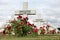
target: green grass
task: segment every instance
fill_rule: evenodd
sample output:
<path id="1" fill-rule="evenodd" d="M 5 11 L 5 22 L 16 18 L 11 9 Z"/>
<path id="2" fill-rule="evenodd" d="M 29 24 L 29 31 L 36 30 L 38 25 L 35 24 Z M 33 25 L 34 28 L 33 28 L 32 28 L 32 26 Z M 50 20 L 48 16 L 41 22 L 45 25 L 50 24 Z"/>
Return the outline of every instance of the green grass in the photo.
<path id="1" fill-rule="evenodd" d="M 22 37 L 10 36 L 1 36 L 0 34 L 0 40 L 60 40 L 60 35 L 46 35 L 34 36 L 28 36 Z"/>

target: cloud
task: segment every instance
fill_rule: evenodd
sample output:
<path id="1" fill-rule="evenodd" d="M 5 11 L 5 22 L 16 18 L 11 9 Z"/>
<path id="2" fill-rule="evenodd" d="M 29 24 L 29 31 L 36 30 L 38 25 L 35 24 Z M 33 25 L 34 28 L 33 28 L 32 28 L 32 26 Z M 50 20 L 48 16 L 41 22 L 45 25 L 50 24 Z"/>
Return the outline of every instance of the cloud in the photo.
<path id="1" fill-rule="evenodd" d="M 59 25 L 60 27 L 59 23 L 60 25 L 60 0 L 28 0 L 28 1 L 29 6 L 28 4 L 29 8 L 28 6 L 29 9 L 34 9 L 35 10 L 36 8 L 37 13 L 36 14 L 38 15 L 31 16 L 33 15 L 29 16 L 30 21 L 31 20 L 35 20 L 33 19 L 40 18 L 41 17 L 45 19 L 49 22 L 50 22 L 54 25 L 58 26 Z M 9 20 L 11 15 L 16 13 L 14 12 L 23 8 L 22 5 L 23 1 L 27 1 L 27 0 L 0 0 L 0 18 L 1 16 L 0 20 L 1 18 L 0 22 L 4 20 L 8 20 Z M 6 18 L 7 17 L 9 18 Z M 4 22 L 5 22 L 6 21 L 4 21 Z M 3 24 L 3 23 L 2 22 L 2 24 Z M 56 25 L 56 23 L 57 23 L 57 24 Z"/>

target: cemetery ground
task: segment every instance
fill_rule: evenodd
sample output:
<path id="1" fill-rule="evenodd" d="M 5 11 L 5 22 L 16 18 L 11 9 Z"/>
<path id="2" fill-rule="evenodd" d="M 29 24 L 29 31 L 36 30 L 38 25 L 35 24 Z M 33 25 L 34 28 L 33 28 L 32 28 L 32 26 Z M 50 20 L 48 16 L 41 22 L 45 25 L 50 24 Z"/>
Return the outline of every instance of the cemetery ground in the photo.
<path id="1" fill-rule="evenodd" d="M 52 34 L 48 35 L 44 35 L 34 36 L 30 36 L 20 37 L 12 36 L 10 35 L 11 36 L 7 35 L 9 36 L 4 36 L 0 35 L 0 40 L 60 40 L 60 35 L 55 34 Z"/>

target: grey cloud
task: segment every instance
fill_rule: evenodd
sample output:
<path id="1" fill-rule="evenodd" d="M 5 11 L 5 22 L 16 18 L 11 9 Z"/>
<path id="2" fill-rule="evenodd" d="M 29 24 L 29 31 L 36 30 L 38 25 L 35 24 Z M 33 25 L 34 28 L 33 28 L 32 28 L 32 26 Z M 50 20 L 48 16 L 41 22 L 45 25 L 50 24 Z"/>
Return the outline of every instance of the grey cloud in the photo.
<path id="1" fill-rule="evenodd" d="M 43 9 L 43 14 L 45 14 L 49 16 L 51 16 L 60 17 L 60 12 L 56 11 L 52 9 Z"/>
<path id="2" fill-rule="evenodd" d="M 38 9 L 41 8 L 41 11 L 38 12 L 42 12 L 40 13 L 45 14 L 47 17 L 46 16 L 47 21 L 53 23 L 55 26 L 54 22 L 55 23 L 60 23 L 60 21 L 57 21 L 58 16 L 59 18 L 60 16 L 60 10 L 59 12 L 60 5 L 59 1 L 51 0 L 32 0 L 30 1 L 31 0 L 27 1 L 29 2 L 29 7 L 31 8 L 32 7 L 37 9 L 38 7 Z M 0 16 L 1 16 L 5 17 L 6 15 L 6 17 L 10 15 L 11 15 L 12 11 L 11 13 L 11 10 L 15 11 L 20 9 L 21 7 L 22 9 L 22 2 L 24 1 L 18 0 L 8 0 L 10 1 L 7 0 L 3 1 L 5 0 L 1 1 L 0 2 Z M 34 16 L 30 16 L 28 17 L 32 20 L 38 17 Z M 56 19 L 51 19 L 48 17 L 52 16 L 56 17 Z M 4 17 L 3 19 L 5 19 Z M 6 4 L 6 5 L 5 6 L 5 4 Z M 58 8 L 58 9 L 57 10 L 57 8 Z M 8 10 L 9 10 L 9 11 L 8 12 Z M 33 18 L 32 19 L 32 17 L 33 17 Z M 2 18 L 1 19 L 2 21 Z M 58 24 L 58 25 L 59 25 L 60 24 Z"/>

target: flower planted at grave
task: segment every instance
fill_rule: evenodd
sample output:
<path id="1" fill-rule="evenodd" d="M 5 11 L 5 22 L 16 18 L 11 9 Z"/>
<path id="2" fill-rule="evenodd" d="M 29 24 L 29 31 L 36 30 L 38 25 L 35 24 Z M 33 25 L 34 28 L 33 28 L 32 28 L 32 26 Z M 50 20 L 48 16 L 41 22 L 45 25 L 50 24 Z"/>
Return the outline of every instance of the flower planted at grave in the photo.
<path id="1" fill-rule="evenodd" d="M 50 25 L 46 25 L 47 34 L 49 34 L 49 29 Z"/>
<path id="2" fill-rule="evenodd" d="M 54 29 L 52 30 L 50 30 L 50 34 L 55 34 L 56 32 L 56 30 Z"/>
<path id="3" fill-rule="evenodd" d="M 6 35 L 6 31 L 4 29 L 2 32 L 3 35 Z"/>
<path id="4" fill-rule="evenodd" d="M 38 30 L 36 26 L 34 26 L 33 29 L 33 33 L 34 35 L 38 35 Z"/>
<path id="5" fill-rule="evenodd" d="M 13 28 L 9 25 L 7 25 L 7 29 L 10 30 Z"/>
<path id="6" fill-rule="evenodd" d="M 7 35 L 8 33 L 10 35 L 12 30 L 12 26 L 8 24 L 6 28 L 5 28 L 3 32 L 5 31 Z"/>
<path id="7" fill-rule="evenodd" d="M 22 15 L 21 17 L 20 15 L 16 18 L 21 19 L 22 19 Z"/>
<path id="8" fill-rule="evenodd" d="M 5 29 L 5 31 L 2 33 L 6 34 L 4 33 L 6 30 L 7 33 L 7 34 L 11 34 L 11 33 L 16 36 L 28 36 L 26 35 L 31 34 L 34 33 L 32 32 L 37 33 L 37 31 L 38 31 L 36 27 L 34 27 L 34 30 L 33 27 L 34 25 L 29 22 L 28 21 L 28 17 L 23 18 L 23 17 L 19 15 L 17 18 L 17 20 L 15 19 L 10 21 L 10 22 Z"/>
<path id="9" fill-rule="evenodd" d="M 45 29 L 42 27 L 40 27 L 41 33 L 39 34 L 45 34 Z"/>

